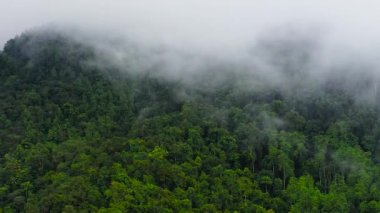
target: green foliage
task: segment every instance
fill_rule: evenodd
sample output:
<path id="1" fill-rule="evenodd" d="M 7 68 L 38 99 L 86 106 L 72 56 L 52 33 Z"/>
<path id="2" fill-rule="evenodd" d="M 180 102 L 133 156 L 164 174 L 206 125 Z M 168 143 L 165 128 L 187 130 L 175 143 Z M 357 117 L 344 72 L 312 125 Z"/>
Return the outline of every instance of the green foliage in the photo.
<path id="1" fill-rule="evenodd" d="M 58 35 L 33 35 L 26 34 L 8 42 L 0 56 L 0 212 L 376 212 L 380 211 L 379 121 L 380 115 L 377 108 L 355 104 L 353 99 L 339 91 L 323 88 L 306 98 L 288 97 L 275 90 L 252 90 L 241 88 L 237 77 L 225 82 L 223 87 L 204 90 L 163 79 L 151 73 L 130 74 L 93 66 L 94 54 L 90 48 Z M 205 75 L 203 81 L 212 82 L 212 78 Z"/>

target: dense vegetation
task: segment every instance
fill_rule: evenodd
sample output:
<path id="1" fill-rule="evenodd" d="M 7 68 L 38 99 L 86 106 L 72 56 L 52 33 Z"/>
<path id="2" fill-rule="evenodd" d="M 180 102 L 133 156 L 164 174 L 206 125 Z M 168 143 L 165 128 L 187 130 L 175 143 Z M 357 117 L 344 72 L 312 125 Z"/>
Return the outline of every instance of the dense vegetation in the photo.
<path id="1" fill-rule="evenodd" d="M 157 77 L 149 72 L 131 74 L 110 69 L 100 69 L 85 62 L 95 57 L 91 48 L 59 35 L 41 35 L 25 34 L 8 42 L 0 56 L 0 204 L 2 212 L 246 212 L 380 212 L 380 167 L 379 162 L 380 116 L 377 108 L 373 105 L 361 104 L 348 94 L 336 87 L 325 86 L 304 91 L 307 95 L 299 96 L 300 89 L 293 90 L 298 95 L 284 94 L 277 89 L 244 89 L 239 82 L 239 74 L 230 73 L 231 78 L 208 90 L 201 86 L 191 86 Z M 203 85 L 213 80 L 205 74 Z"/>

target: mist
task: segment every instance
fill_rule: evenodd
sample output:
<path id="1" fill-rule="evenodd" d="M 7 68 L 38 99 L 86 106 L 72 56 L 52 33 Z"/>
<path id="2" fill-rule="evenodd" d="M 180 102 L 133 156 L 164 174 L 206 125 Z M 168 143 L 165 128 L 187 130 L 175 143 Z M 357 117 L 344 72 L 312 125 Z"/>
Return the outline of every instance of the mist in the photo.
<path id="1" fill-rule="evenodd" d="M 191 1 L 159 0 L 155 1 L 45 0 L 28 1 L 14 0 L 0 0 L 0 212 L 127 212 L 131 211 L 168 212 L 289 212 L 380 212 L 380 165 L 380 29 L 377 25 L 379 2 L 326 1 L 263 1 L 227 0 Z"/>
<path id="2" fill-rule="evenodd" d="M 378 16 L 376 10 L 380 3 L 370 2 L 366 4 L 343 1 L 320 1 L 313 3 L 286 1 L 277 2 L 273 1 L 262 2 L 254 1 L 179 1 L 161 0 L 154 3 L 147 1 L 115 1 L 111 3 L 100 1 L 46 1 L 26 2 L 2 0 L 3 9 L 0 21 L 0 27 L 4 29 L 0 36 L 0 45 L 4 45 L 7 40 L 25 31 L 39 33 L 49 31 L 54 31 L 94 48 L 97 56 L 95 60 L 87 63 L 106 69 L 113 68 L 130 73 L 142 73 L 155 71 L 154 75 L 169 80 L 182 81 L 183 84 L 193 85 L 199 82 L 203 75 L 214 76 L 214 82 L 204 82 L 204 88 L 217 88 L 231 77 L 220 73 L 237 73 L 242 74 L 240 85 L 247 89 L 271 86 L 287 93 L 294 93 L 296 88 L 301 94 L 304 86 L 338 85 L 362 100 L 372 101 L 378 97 L 378 85 L 380 45 L 377 39 L 380 35 L 375 21 Z"/>
<path id="3" fill-rule="evenodd" d="M 1 14 L 0 25 L 2 29 L 0 41 L 1 45 L 14 36 L 30 28 L 51 23 L 56 24 L 76 25 L 85 31 L 96 30 L 105 34 L 122 37 L 132 37 L 144 43 L 162 43 L 180 48 L 185 47 L 207 52 L 211 51 L 234 49 L 243 48 L 265 30 L 290 25 L 306 29 L 321 28 L 324 34 L 331 38 L 333 43 L 361 47 L 374 45 L 380 33 L 376 26 L 377 10 L 380 3 L 373 1 L 366 4 L 343 1 L 320 1 L 313 3 L 308 3 L 296 1 L 268 1 L 264 2 L 254 1 L 183 1 L 159 0 L 153 4 L 149 1 L 122 1 L 118 0 L 111 2 L 82 0 L 61 2 L 44 0 L 30 2 L 2 0 L 1 5 L 3 9 Z"/>

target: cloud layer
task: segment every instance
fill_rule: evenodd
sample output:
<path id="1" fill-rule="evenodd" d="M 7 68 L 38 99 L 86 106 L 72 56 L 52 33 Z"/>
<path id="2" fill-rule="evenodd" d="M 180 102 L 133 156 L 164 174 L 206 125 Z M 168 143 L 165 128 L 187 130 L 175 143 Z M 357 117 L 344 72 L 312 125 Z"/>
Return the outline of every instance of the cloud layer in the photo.
<path id="1" fill-rule="evenodd" d="M 80 26 L 83 29 L 90 29 L 116 35 L 133 37 L 145 43 L 150 42 L 162 42 L 166 44 L 176 45 L 180 48 L 187 47 L 197 47 L 198 51 L 221 50 L 234 49 L 244 47 L 263 31 L 280 26 L 290 25 L 305 28 L 320 28 L 335 44 L 343 44 L 363 48 L 369 48 L 378 45 L 377 39 L 380 35 L 380 30 L 377 26 L 379 2 L 375 1 L 360 2 L 344 1 L 328 1 L 324 0 L 314 2 L 292 1 L 287 0 L 281 1 L 236 1 L 218 0 L 202 1 L 198 0 L 190 1 L 159 0 L 154 2 L 146 0 L 139 1 L 117 0 L 111 2 L 99 0 L 80 0 L 56 1 L 42 0 L 32 1 L 10 0 L 0 0 L 2 10 L 0 16 L 0 26 L 1 30 L 0 45 L 4 44 L 7 40 L 27 29 L 51 23 L 56 23 Z"/>
<path id="2" fill-rule="evenodd" d="M 158 0 L 153 2 L 148 0 L 132 1 L 115 0 L 111 2 L 98 0 L 41 1 L 0 0 L 2 11 L 0 15 L 0 47 L 8 40 L 26 30 L 40 27 L 57 29 L 79 40 L 95 47 L 99 57 L 95 63 L 127 70 L 147 70 L 160 68 L 160 74 L 167 78 L 174 79 L 188 78 L 188 74 L 193 74 L 205 70 L 237 70 L 264 84 L 272 84 L 283 89 L 293 90 L 301 84 L 321 83 L 326 84 L 333 79 L 348 90 L 364 86 L 355 81 L 363 78 L 369 85 L 356 95 L 366 97 L 372 90 L 371 97 L 377 97 L 380 54 L 380 29 L 377 25 L 379 2 L 373 1 L 364 2 L 340 1 L 331 2 L 326 0 L 311 2 L 285 0 L 281 1 L 237 1 L 217 0 L 203 1 L 199 0 L 191 1 Z M 243 84 L 248 87 L 252 80 Z"/>

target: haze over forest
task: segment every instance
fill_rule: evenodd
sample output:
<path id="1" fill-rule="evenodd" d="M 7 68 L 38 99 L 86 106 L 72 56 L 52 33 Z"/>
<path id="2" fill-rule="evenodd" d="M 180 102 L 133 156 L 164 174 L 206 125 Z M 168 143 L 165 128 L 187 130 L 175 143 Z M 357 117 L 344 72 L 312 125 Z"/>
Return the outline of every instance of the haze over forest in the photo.
<path id="1" fill-rule="evenodd" d="M 148 1 L 93 1 L 85 0 L 60 2 L 44 0 L 27 2 L 0 0 L 0 212 L 380 212 L 380 59 L 380 30 L 377 26 L 379 2 L 321 1 L 315 2 L 273 1 L 174 1 L 170 0 Z"/>
<path id="2" fill-rule="evenodd" d="M 104 55 L 111 60 L 112 65 L 122 65 L 131 52 L 131 46 L 149 60 L 137 65 L 145 68 L 153 63 L 163 62 L 168 68 L 174 70 L 168 74 L 177 76 L 197 69 L 190 67 L 186 63 L 204 64 L 204 60 L 211 60 L 243 66 L 248 66 L 246 70 L 258 72 L 271 78 L 270 74 L 283 68 L 274 64 L 274 54 L 284 54 L 272 49 L 283 44 L 282 49 L 295 49 L 291 46 L 294 42 L 303 54 L 309 55 L 308 63 L 314 63 L 306 70 L 317 78 L 324 78 L 326 74 L 346 66 L 361 72 L 360 66 L 366 66 L 376 73 L 380 44 L 377 39 L 380 35 L 380 31 L 376 25 L 378 3 L 374 1 L 363 3 L 340 1 L 322 1 L 311 3 L 287 1 L 278 2 L 218 1 L 210 1 L 206 3 L 201 1 L 177 2 L 169 0 L 158 1 L 153 5 L 148 1 L 116 1 L 111 4 L 103 1 L 90 1 L 86 0 L 58 2 L 44 0 L 33 2 L 25 2 L 2 0 L 3 10 L 0 21 L 0 26 L 3 30 L 0 36 L 0 46 L 11 38 L 28 30 L 53 28 L 103 51 Z M 273 77 L 272 81 L 281 81 L 280 77 Z"/>

